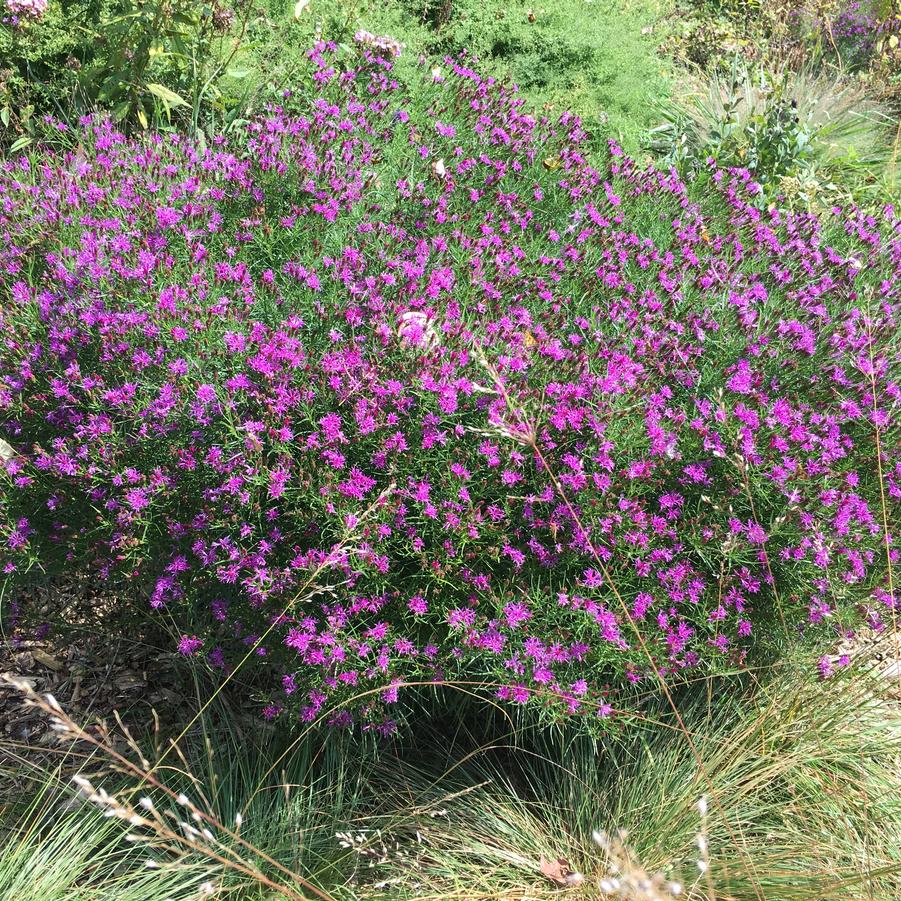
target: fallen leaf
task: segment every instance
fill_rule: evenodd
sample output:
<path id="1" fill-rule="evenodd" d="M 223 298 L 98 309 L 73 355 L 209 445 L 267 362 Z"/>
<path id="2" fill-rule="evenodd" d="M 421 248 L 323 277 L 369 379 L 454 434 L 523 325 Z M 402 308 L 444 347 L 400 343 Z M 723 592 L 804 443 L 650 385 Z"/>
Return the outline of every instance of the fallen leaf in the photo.
<path id="1" fill-rule="evenodd" d="M 16 683 L 21 683 L 35 690 L 38 683 L 38 679 L 34 677 L 29 677 L 23 676 L 17 673 L 6 672 L 2 674 L 5 681 Z"/>
<path id="2" fill-rule="evenodd" d="M 543 857 L 540 860 L 539 870 L 540 874 L 556 885 L 561 886 L 565 886 L 569 884 L 567 878 L 573 871 L 571 866 L 565 858 L 559 857 L 554 860 L 548 860 Z"/>
<path id="3" fill-rule="evenodd" d="M 22 671 L 27 672 L 33 669 L 34 665 L 34 654 L 29 651 L 21 651 L 13 655 L 13 660 L 16 666 Z"/>

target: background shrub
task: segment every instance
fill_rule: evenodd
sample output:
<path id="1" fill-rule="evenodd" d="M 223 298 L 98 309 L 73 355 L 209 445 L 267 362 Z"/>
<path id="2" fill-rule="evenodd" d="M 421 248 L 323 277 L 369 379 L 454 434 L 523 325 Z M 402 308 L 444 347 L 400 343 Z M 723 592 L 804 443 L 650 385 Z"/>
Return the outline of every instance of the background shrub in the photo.
<path id="1" fill-rule="evenodd" d="M 676 165 L 703 169 L 711 156 L 722 166 L 746 167 L 763 188 L 762 197 L 770 201 L 777 195 L 789 203 L 822 204 L 865 192 L 869 185 L 876 196 L 883 186 L 881 175 L 891 154 L 891 119 L 885 108 L 869 98 L 863 86 L 822 74 L 785 69 L 777 73 L 750 69 L 739 62 L 728 75 L 715 72 L 700 82 L 695 94 L 661 108 L 665 121 L 650 133 L 649 146 Z"/>
<path id="2" fill-rule="evenodd" d="M 42 133 L 42 118 L 49 115 L 64 125 L 74 125 L 80 114 L 102 110 L 125 128 L 171 127 L 173 120 L 193 133 L 210 119 L 217 106 L 222 111 L 219 83 L 243 38 L 252 9 L 250 2 L 233 7 L 219 2 L 197 3 L 186 0 L 92 0 L 88 2 L 53 0 L 34 16 L 5 16 L 0 24 L 0 114 L 7 145 L 18 147 Z"/>
<path id="3" fill-rule="evenodd" d="M 91 28 L 111 13 L 111 5 L 105 0 L 76 0 L 65 4 L 50 4 L 37 21 L 20 16 L 17 25 L 13 26 L 7 14 L 0 27 L 0 117 L 6 130 L 14 123 L 26 128 L 32 118 L 51 112 L 58 116 L 67 115 L 70 108 L 83 109 L 86 101 L 80 85 L 79 73 L 83 65 L 93 60 Z"/>

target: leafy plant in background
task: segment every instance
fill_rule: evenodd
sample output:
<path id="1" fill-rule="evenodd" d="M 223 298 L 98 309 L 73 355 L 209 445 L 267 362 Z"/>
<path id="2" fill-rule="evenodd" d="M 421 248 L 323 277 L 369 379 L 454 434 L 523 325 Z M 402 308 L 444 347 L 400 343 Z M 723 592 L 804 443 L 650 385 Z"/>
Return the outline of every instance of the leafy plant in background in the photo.
<path id="1" fill-rule="evenodd" d="M 126 127 L 170 127 L 175 121 L 193 132 L 212 117 L 208 114 L 218 105 L 221 109 L 219 82 L 240 46 L 253 5 L 245 1 L 234 9 L 217 0 L 198 3 L 188 0 L 99 0 L 83 3 L 52 2 L 43 6 L 40 16 L 9 16 L 0 27 L 0 57 L 8 63 L 0 75 L 3 92 L 0 114 L 8 145 L 18 140 L 17 148 L 40 135 L 45 115 L 72 126 L 79 114 L 101 108 Z"/>
<path id="2" fill-rule="evenodd" d="M 666 46 L 669 53 L 696 71 L 728 77 L 738 57 L 750 68 L 779 72 L 790 70 L 827 76 L 852 74 L 863 83 L 871 96 L 897 106 L 901 80 L 901 51 L 898 44 L 901 13 L 897 0 L 790 0 L 756 0 L 752 3 L 729 0 L 688 0 L 676 5 Z"/>
<path id="3" fill-rule="evenodd" d="M 0 18 L 0 120 L 2 139 L 7 146 L 23 135 L 27 136 L 40 130 L 41 116 L 50 113 L 59 119 L 65 118 L 74 110 L 83 109 L 87 102 L 79 83 L 78 73 L 83 64 L 93 53 L 85 23 L 97 22 L 109 12 L 108 0 L 74 0 L 66 3 L 51 2 L 45 5 L 39 16 L 26 16 L 13 13 L 14 6 L 0 6 L 4 13 Z"/>
<path id="4" fill-rule="evenodd" d="M 452 4 L 436 0 L 313 0 L 286 42 L 260 18 L 254 30 L 252 51 L 242 56 L 241 66 L 268 72 L 282 70 L 286 62 L 308 45 L 320 23 L 321 33 L 338 42 L 349 43 L 357 29 L 391 34 L 404 44 L 408 59 L 415 61 L 420 54 L 438 59 L 466 52 L 500 80 L 510 79 L 536 108 L 568 109 L 582 116 L 593 131 L 616 136 L 630 152 L 639 150 L 641 132 L 651 124 L 650 97 L 667 94 L 670 65 L 657 54 L 658 32 L 667 4 L 661 0 L 606 0 L 601 4 L 567 0 L 544 4 L 527 0 L 456 0 Z M 278 24 L 286 9 L 278 0 L 269 0 L 265 20 Z M 255 59 L 266 61 L 257 67 Z"/>
<path id="5" fill-rule="evenodd" d="M 812 23 L 823 18 L 827 9 L 832 9 L 835 0 L 812 0 L 801 4 L 791 0 L 690 0 L 676 6 L 673 25 L 667 44 L 670 52 L 691 68 L 709 72 L 729 73 L 737 56 L 750 65 L 765 65 L 781 67 L 797 67 L 818 56 L 822 36 Z"/>
<path id="6" fill-rule="evenodd" d="M 666 7 L 657 0 L 642 0 L 624 5 L 613 15 L 585 4 L 583 0 L 563 0 L 544 4 L 525 0 L 503 3 L 487 3 L 459 0 L 453 6 L 409 0 L 408 6 L 430 26 L 423 48 L 428 55 L 443 56 L 467 52 L 499 77 L 509 77 L 531 102 L 553 104 L 558 110 L 569 109 L 582 116 L 593 131 L 616 136 L 631 151 L 637 150 L 640 132 L 651 123 L 648 114 L 650 97 L 668 93 L 666 65 L 656 57 L 655 25 Z"/>
<path id="7" fill-rule="evenodd" d="M 650 94 L 666 92 L 666 63 L 656 55 L 655 25 L 664 8 L 660 0 L 638 0 L 616 16 L 599 15 L 581 0 L 571 0 L 545 8 L 519 0 L 512 5 L 494 0 L 486 5 L 465 0 L 449 5 L 396 0 L 375 3 L 370 0 L 317 0 L 312 4 L 239 2 L 230 12 L 217 0 L 194 4 L 177 0 L 91 0 L 98 8 L 81 8 L 76 0 L 51 0 L 46 16 L 25 30 L 0 32 L 15 78 L 7 79 L 7 106 L 14 121 L 5 138 L 7 146 L 21 135 L 38 137 L 45 113 L 71 123 L 79 113 L 95 109 L 112 110 L 132 127 L 144 122 L 166 128 L 170 121 L 213 131 L 270 101 L 274 92 L 293 88 L 303 55 L 319 28 L 338 42 L 350 43 L 356 30 L 395 34 L 412 56 L 467 52 L 493 66 L 498 76 L 513 78 L 535 103 L 574 107 L 596 125 L 609 120 L 609 131 L 621 137 L 629 150 L 638 149 L 640 132 L 649 125 Z M 36 116 L 18 123 L 16 110 L 30 105 Z M 220 35 L 215 29 L 232 14 L 234 24 Z M 56 40 L 66 47 L 50 52 Z"/>
<path id="8" fill-rule="evenodd" d="M 862 187 L 879 184 L 880 175 L 891 155 L 890 117 L 878 104 L 868 98 L 864 87 L 829 76 L 784 70 L 776 74 L 756 71 L 737 63 L 727 76 L 715 73 L 683 101 L 660 107 L 665 122 L 650 132 L 649 146 L 673 163 L 696 170 L 705 167 L 712 156 L 720 165 L 746 168 L 763 187 L 763 199 L 771 200 L 778 195 L 803 204 L 824 203 Z"/>
<path id="9" fill-rule="evenodd" d="M 901 11 L 897 11 L 897 4 L 893 4 L 895 10 L 880 23 L 879 31 L 876 37 L 873 57 L 870 69 L 873 87 L 888 100 L 896 104 L 901 91 Z"/>
<path id="10" fill-rule="evenodd" d="M 892 32 L 897 10 L 894 0 L 778 0 L 737 0 L 690 0 L 677 6 L 668 45 L 671 52 L 689 65 L 709 72 L 720 71 L 728 73 L 738 55 L 747 63 L 774 69 L 835 69 L 867 76 L 874 74 L 877 55 L 885 45 L 881 40 Z"/>
<path id="11" fill-rule="evenodd" d="M 129 0 L 111 19 L 100 22 L 95 39 L 104 49 L 84 71 L 83 84 L 92 86 L 93 97 L 101 108 L 110 110 L 115 121 L 135 121 L 146 128 L 152 119 L 158 126 L 171 124 L 173 111 L 194 130 L 200 126 L 201 106 L 216 101 L 218 95 L 217 78 L 225 71 L 239 44 L 251 10 L 250 0 L 244 0 L 235 10 L 218 0 L 197 3 L 192 0 Z"/>

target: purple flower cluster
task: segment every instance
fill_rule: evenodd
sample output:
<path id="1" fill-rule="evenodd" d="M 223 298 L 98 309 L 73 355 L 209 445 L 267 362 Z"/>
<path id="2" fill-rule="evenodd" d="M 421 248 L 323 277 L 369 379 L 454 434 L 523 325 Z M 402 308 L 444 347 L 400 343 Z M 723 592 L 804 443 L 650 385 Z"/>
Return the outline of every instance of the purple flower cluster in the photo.
<path id="1" fill-rule="evenodd" d="M 5 4 L 8 12 L 13 18 L 13 22 L 23 18 L 37 19 L 44 15 L 48 6 L 47 0 L 5 0 Z"/>
<path id="2" fill-rule="evenodd" d="M 516 94 L 455 59 L 438 80 L 424 64 L 402 84 L 389 59 L 319 44 L 311 51 L 307 96 L 296 111 L 274 109 L 239 135 L 198 144 L 171 134 L 129 140 L 108 123 L 85 119 L 73 152 L 14 157 L 0 168 L 0 433 L 14 450 L 0 467 L 0 565 L 8 580 L 26 579 L 32 567 L 90 570 L 181 624 L 180 653 L 223 671 L 251 665 L 270 683 L 263 713 L 391 728 L 391 710 L 406 680 L 481 679 L 503 700 L 603 718 L 625 705 L 630 686 L 736 666 L 785 635 L 820 634 L 863 620 L 878 628 L 896 615 L 901 457 L 898 429 L 901 225 L 890 208 L 879 218 L 837 209 L 827 217 L 762 210 L 748 171 L 709 169 L 688 185 L 675 172 L 640 168 L 613 144 L 599 162 L 577 117 L 532 117 Z"/>
<path id="3" fill-rule="evenodd" d="M 829 27 L 828 37 L 830 44 L 836 46 L 845 63 L 852 66 L 863 66 L 867 64 L 874 51 L 881 24 L 871 11 L 871 5 L 862 3 L 858 0 L 854 0 L 842 8 Z"/>

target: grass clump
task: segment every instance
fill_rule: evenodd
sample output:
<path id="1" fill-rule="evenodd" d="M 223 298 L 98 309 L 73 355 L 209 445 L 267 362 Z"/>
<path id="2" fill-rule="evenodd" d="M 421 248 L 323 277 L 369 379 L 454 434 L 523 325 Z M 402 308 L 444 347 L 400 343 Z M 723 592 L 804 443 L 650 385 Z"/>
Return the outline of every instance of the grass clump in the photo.
<path id="1" fill-rule="evenodd" d="M 757 72 L 738 62 L 729 74 L 714 72 L 700 83 L 696 92 L 661 108 L 664 123 L 650 131 L 649 146 L 667 160 L 688 171 L 701 169 L 712 156 L 720 166 L 746 168 L 763 187 L 763 196 L 771 201 L 778 197 L 783 203 L 822 207 L 868 192 L 873 196 L 884 187 L 883 173 L 891 157 L 891 118 L 886 109 L 871 99 L 863 86 L 828 75 L 785 69 L 777 73 Z"/>
<path id="2" fill-rule="evenodd" d="M 105 816 L 103 811 L 84 806 L 73 798 L 65 785 L 61 786 L 51 775 L 43 784 L 25 780 L 31 790 L 27 806 L 5 802 L 0 823 L 0 900 L 5 901 L 102 901 L 109 898 L 118 901 L 192 901 L 210 895 L 217 869 L 201 861 L 181 862 L 175 867 L 149 867 L 147 851 L 126 840 L 128 825 Z"/>
<path id="3" fill-rule="evenodd" d="M 789 666 L 754 688 L 721 687 L 681 708 L 691 745 L 665 711 L 649 707 L 630 734 L 595 742 L 569 728 L 517 727 L 449 730 L 440 706 L 415 736 L 375 754 L 357 742 L 323 747 L 317 732 L 250 737 L 205 715 L 206 740 L 183 740 L 165 764 L 137 763 L 129 776 L 92 775 L 95 793 L 104 784 L 120 805 L 146 813 L 141 797 L 193 824 L 192 810 L 202 811 L 210 836 L 178 849 L 152 828 L 133 827 L 144 839 L 127 843 L 120 816 L 101 816 L 112 807 L 104 798 L 81 809 L 57 790 L 45 792 L 23 815 L 6 811 L 0 898 L 94 899 L 112 890 L 130 901 L 152 901 L 160 897 L 377 899 L 485 899 L 569 897 L 591 901 L 687 898 L 697 901 L 846 901 L 850 897 L 895 898 L 901 890 L 901 788 L 897 766 L 901 711 L 881 697 L 882 688 L 860 672 L 819 683 Z M 157 881 L 147 878 L 146 859 L 157 862 Z M 209 851 L 243 866 L 221 866 Z M 241 833 L 240 849 L 225 833 Z"/>
<path id="4" fill-rule="evenodd" d="M 687 0 L 678 4 L 667 42 L 668 51 L 689 68 L 672 100 L 658 104 L 664 122 L 652 131 L 647 145 L 687 171 L 713 156 L 723 165 L 749 169 L 763 186 L 766 202 L 820 209 L 835 204 L 859 203 L 874 210 L 896 194 L 897 129 L 896 124 L 899 51 L 897 3 L 862 0 L 806 0 L 802 4 L 776 0 L 756 0 L 750 3 L 713 0 Z"/>
<path id="5" fill-rule="evenodd" d="M 451 793 L 446 818 L 419 818 L 409 825 L 424 836 L 422 850 L 393 867 L 392 898 L 552 897 L 552 880 L 542 876 L 542 862 L 566 860 L 574 898 L 621 897 L 610 887 L 630 869 L 682 885 L 682 896 L 697 899 L 846 901 L 851 897 L 895 898 L 901 891 L 901 802 L 897 766 L 901 721 L 897 707 L 872 694 L 865 676 L 816 685 L 789 668 L 750 698 L 724 692 L 681 708 L 695 751 L 663 710 L 628 740 L 606 740 L 595 747 L 580 737 L 545 734 L 536 742 L 512 734 L 509 751 L 498 750 L 499 740 L 472 751 L 462 764 L 449 761 L 444 778 L 407 772 L 396 793 L 436 800 Z M 599 847 L 596 832 L 615 837 Z"/>

